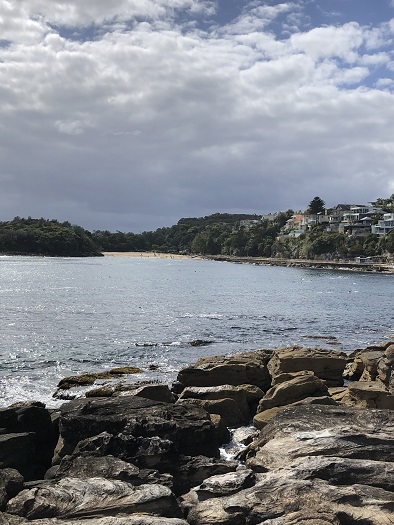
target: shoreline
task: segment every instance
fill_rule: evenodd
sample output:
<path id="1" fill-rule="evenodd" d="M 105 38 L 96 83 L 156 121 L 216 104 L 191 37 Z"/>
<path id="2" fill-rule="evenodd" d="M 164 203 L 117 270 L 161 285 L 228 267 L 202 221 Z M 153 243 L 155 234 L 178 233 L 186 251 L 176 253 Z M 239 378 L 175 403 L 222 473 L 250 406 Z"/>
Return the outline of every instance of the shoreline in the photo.
<path id="1" fill-rule="evenodd" d="M 145 258 L 189 259 L 211 260 L 221 262 L 229 262 L 241 264 L 267 265 L 272 266 L 293 267 L 309 269 L 319 269 L 338 270 L 360 272 L 377 273 L 394 274 L 394 264 L 386 263 L 359 263 L 347 261 L 334 261 L 320 260 L 298 259 L 281 259 L 258 257 L 247 257 L 223 255 L 194 255 L 174 254 L 155 252 L 103 252 L 103 256 L 116 257 Z"/>
<path id="2" fill-rule="evenodd" d="M 202 259 L 198 256 L 185 255 L 181 254 L 174 254 L 155 252 L 102 252 L 102 255 L 106 257 L 118 257 L 141 258 L 155 258 L 178 259 L 188 259 L 193 258 Z"/>
<path id="3" fill-rule="evenodd" d="M 221 255 L 219 256 L 204 256 L 205 259 L 242 264 L 267 265 L 272 266 L 293 267 L 309 269 L 319 269 L 338 270 L 359 272 L 378 273 L 394 274 L 394 264 L 382 263 L 361 263 L 341 261 L 312 260 L 302 259 L 280 259 L 256 257 L 248 257 L 226 256 Z"/>

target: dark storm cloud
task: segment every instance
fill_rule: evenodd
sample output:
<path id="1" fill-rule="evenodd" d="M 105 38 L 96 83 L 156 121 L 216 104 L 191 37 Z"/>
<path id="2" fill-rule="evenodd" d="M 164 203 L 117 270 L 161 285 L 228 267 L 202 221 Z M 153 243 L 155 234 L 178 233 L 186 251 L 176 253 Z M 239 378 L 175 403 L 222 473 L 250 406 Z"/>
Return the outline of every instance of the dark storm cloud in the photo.
<path id="1" fill-rule="evenodd" d="M 54 217 L 95 229 L 140 231 L 174 223 L 182 216 L 204 215 L 220 211 L 261 213 L 293 208 L 305 208 L 312 196 L 321 195 L 328 204 L 365 201 L 394 193 L 392 170 L 394 166 L 392 124 L 394 120 L 392 43 L 394 35 L 393 9 L 385 2 L 378 24 L 361 25 L 347 13 L 342 22 L 313 26 L 312 6 L 325 8 L 327 2 L 235 2 L 225 11 L 222 3 L 191 0 L 117 0 L 108 7 L 108 2 L 24 0 L 17 4 L 0 0 L 5 29 L 2 34 L 11 44 L 0 48 L 0 159 L 0 219 L 7 220 L 16 215 Z"/>

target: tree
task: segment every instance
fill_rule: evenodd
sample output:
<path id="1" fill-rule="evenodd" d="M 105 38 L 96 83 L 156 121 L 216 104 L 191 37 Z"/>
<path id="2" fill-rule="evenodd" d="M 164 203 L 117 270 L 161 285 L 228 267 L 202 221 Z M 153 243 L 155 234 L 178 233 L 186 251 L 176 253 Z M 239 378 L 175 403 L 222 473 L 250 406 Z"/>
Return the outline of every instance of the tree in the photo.
<path id="1" fill-rule="evenodd" d="M 317 215 L 319 213 L 323 213 L 325 210 L 325 203 L 320 197 L 316 196 L 312 200 L 309 204 L 308 208 L 308 212 L 313 215 Z"/>
<path id="2" fill-rule="evenodd" d="M 194 238 L 191 245 L 191 252 L 197 254 L 202 254 L 202 255 L 206 254 L 207 244 L 207 238 L 206 234 L 198 233 Z"/>
<path id="3" fill-rule="evenodd" d="M 394 211 L 394 195 L 393 193 L 390 197 L 385 199 L 381 198 L 376 199 L 376 201 L 372 203 L 375 206 L 380 208 L 384 211 L 388 213 L 393 213 Z"/>

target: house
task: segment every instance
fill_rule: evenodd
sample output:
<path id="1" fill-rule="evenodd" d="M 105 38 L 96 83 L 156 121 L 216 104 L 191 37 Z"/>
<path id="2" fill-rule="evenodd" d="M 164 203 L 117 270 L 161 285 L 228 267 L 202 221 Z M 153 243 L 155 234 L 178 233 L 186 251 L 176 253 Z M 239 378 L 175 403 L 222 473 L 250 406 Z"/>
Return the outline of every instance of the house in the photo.
<path id="1" fill-rule="evenodd" d="M 339 204 L 333 208 L 326 209 L 326 211 L 328 218 L 328 227 L 331 232 L 338 232 L 339 226 L 342 221 L 344 214 L 350 211 L 351 205 L 349 204 Z"/>
<path id="2" fill-rule="evenodd" d="M 281 228 L 281 235 L 288 237 L 298 237 L 306 231 L 302 229 L 301 225 L 304 219 L 304 215 L 297 213 L 287 220 L 285 225 Z"/>
<path id="3" fill-rule="evenodd" d="M 263 221 L 268 221 L 273 222 L 277 219 L 278 213 L 279 212 L 275 212 L 275 213 L 264 214 L 262 215 L 260 220 Z"/>
<path id="4" fill-rule="evenodd" d="M 371 205 L 352 205 L 349 210 L 345 212 L 339 225 L 338 230 L 340 233 L 344 233 L 348 235 L 359 236 L 366 236 L 370 234 L 373 220 L 373 217 L 383 212 L 382 210 Z"/>
<path id="5" fill-rule="evenodd" d="M 370 216 L 381 211 L 379 209 L 369 205 L 352 205 L 349 211 L 343 214 L 342 222 L 350 224 L 351 223 L 360 222 L 362 218 L 368 216 Z"/>
<path id="6" fill-rule="evenodd" d="M 377 224 L 378 225 L 372 225 L 371 228 L 372 233 L 379 235 L 383 235 L 388 233 L 393 230 L 394 230 L 394 213 L 385 213 L 383 216 L 383 220 L 379 220 Z"/>

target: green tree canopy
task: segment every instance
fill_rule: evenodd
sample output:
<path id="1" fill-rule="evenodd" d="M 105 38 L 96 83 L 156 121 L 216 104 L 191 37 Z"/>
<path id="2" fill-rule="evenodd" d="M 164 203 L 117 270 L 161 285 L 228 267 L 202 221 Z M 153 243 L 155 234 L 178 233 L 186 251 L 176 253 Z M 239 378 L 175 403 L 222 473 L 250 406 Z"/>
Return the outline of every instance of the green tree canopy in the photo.
<path id="1" fill-rule="evenodd" d="M 376 199 L 376 201 L 372 203 L 373 205 L 382 209 L 386 212 L 390 213 L 394 213 L 394 194 L 392 194 L 389 198 L 383 199 L 385 198 L 380 198 Z"/>
<path id="2" fill-rule="evenodd" d="M 312 200 L 309 204 L 307 211 L 311 214 L 316 215 L 319 213 L 323 213 L 325 210 L 325 203 L 320 197 L 316 196 Z"/>

